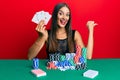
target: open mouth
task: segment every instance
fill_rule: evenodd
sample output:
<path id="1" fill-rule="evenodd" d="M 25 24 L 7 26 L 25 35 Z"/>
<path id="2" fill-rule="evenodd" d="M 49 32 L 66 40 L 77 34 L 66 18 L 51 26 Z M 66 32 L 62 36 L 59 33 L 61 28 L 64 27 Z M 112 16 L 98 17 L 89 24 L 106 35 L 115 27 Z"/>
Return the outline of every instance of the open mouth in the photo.
<path id="1" fill-rule="evenodd" d="M 62 25 L 66 25 L 67 21 L 68 20 L 62 19 L 60 19 L 60 22 Z"/>

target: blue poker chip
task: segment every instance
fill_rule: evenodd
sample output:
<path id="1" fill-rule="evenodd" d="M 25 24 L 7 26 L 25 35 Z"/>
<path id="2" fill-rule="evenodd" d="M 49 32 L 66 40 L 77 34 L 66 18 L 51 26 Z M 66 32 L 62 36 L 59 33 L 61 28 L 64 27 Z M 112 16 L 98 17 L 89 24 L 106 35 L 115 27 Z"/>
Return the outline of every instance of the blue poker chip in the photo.
<path id="1" fill-rule="evenodd" d="M 85 61 L 84 57 L 80 57 L 79 60 L 80 63 L 84 63 Z"/>
<path id="2" fill-rule="evenodd" d="M 33 61 L 33 67 L 34 69 L 38 69 L 39 67 L 39 59 L 38 58 L 34 58 Z"/>

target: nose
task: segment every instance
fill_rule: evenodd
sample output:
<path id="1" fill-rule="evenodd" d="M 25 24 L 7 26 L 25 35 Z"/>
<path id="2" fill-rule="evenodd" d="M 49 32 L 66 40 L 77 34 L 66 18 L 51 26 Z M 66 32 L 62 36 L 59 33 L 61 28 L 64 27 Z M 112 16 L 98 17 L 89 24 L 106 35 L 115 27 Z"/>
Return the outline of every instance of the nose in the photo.
<path id="1" fill-rule="evenodd" d="M 68 17 L 64 14 L 63 17 L 64 20 Z"/>

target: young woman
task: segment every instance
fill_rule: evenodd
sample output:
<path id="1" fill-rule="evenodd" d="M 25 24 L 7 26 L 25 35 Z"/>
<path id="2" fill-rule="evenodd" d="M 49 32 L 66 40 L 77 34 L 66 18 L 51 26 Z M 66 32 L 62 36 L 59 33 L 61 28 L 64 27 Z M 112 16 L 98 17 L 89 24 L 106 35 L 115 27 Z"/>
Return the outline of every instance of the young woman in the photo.
<path id="1" fill-rule="evenodd" d="M 82 49 L 84 47 L 85 47 L 82 40 L 80 33 L 76 30 L 72 30 L 71 27 L 71 12 L 69 6 L 65 3 L 61 3 L 57 5 L 56 5 L 53 11 L 52 16 L 52 21 L 51 28 L 50 30 L 46 30 L 45 27 L 45 22 L 43 20 L 37 25 L 36 30 L 38 32 L 39 36 L 37 40 L 35 42 L 31 47 L 29 50 L 28 56 L 29 60 L 30 60 L 37 56 L 37 55 L 45 43 L 46 43 L 47 53 L 48 54 L 53 53 L 57 53 L 55 52 L 63 54 L 70 52 L 68 53 L 72 53 L 75 52 L 75 45 L 80 45 Z M 93 34 L 94 26 L 97 25 L 97 24 L 93 22 L 95 21 L 88 21 L 87 24 L 89 30 L 89 34 L 88 43 L 86 47 L 87 49 L 87 58 L 90 59 L 92 58 L 93 46 Z"/>

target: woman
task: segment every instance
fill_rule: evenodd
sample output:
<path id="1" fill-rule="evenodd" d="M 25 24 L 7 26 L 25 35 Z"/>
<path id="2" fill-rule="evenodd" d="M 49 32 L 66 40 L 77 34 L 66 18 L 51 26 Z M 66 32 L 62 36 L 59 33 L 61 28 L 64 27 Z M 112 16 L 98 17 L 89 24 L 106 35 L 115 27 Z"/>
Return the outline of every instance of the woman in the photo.
<path id="1" fill-rule="evenodd" d="M 67 52 L 71 53 L 75 52 L 75 45 L 80 45 L 82 49 L 84 47 L 85 47 L 82 40 L 80 33 L 76 30 L 72 30 L 71 27 L 71 12 L 69 6 L 65 3 L 61 3 L 57 5 L 56 5 L 53 11 L 52 16 L 52 23 L 51 28 L 48 32 L 45 28 L 45 22 L 43 20 L 37 25 L 36 30 L 39 34 L 39 36 L 38 38 L 35 42 L 31 47 L 29 50 L 28 56 L 29 60 L 30 60 L 37 56 L 37 55 L 45 43 L 46 43 L 47 52 L 48 54 L 52 53 L 56 53 L 57 52 L 62 54 L 69 53 Z M 89 31 L 88 45 L 86 46 L 87 50 L 87 58 L 90 59 L 92 58 L 93 44 L 93 34 L 94 26 L 98 24 L 94 23 L 94 22 L 95 21 L 88 21 L 87 24 Z"/>

